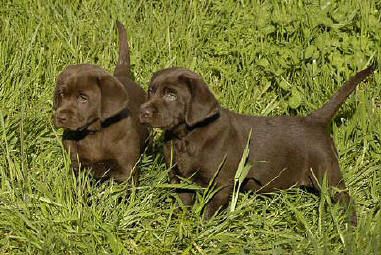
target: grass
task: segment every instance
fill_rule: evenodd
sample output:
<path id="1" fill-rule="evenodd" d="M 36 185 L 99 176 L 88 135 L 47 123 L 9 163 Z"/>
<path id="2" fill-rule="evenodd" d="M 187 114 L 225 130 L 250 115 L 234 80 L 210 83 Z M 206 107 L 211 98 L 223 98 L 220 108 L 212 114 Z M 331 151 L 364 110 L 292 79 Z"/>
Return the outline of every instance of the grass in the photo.
<path id="1" fill-rule="evenodd" d="M 234 211 L 226 210 L 207 223 L 200 219 L 200 210 L 203 206 L 204 191 L 199 190 L 199 201 L 192 210 L 182 210 L 171 187 L 167 185 L 167 173 L 158 137 L 158 153 L 143 155 L 141 185 L 137 188 L 112 183 L 96 184 L 86 175 L 75 178 L 69 167 L 70 163 L 60 143 L 61 130 L 54 129 L 51 120 L 53 91 L 57 74 L 68 64 L 83 63 L 97 63 L 112 72 L 117 58 L 117 39 L 115 20 L 120 19 L 127 27 L 132 54 L 133 72 L 136 80 L 146 88 L 152 72 L 171 66 L 184 66 L 199 72 L 206 80 L 223 106 L 242 113 L 262 115 L 304 115 L 318 108 L 352 75 L 373 60 L 381 61 L 381 4 L 380 0 L 316 1 L 232 1 L 94 1 L 36 1 L 19 0 L 2 2 L 0 14 L 0 254 L 363 254 L 380 254 L 381 248 L 381 76 L 379 70 L 368 83 L 362 84 L 341 109 L 331 127 L 339 151 L 341 168 L 350 192 L 355 200 L 359 216 L 359 226 L 353 229 L 346 224 L 340 208 L 331 203 L 326 191 L 319 197 L 298 189 L 292 189 L 266 196 L 251 193 L 240 194 Z"/>

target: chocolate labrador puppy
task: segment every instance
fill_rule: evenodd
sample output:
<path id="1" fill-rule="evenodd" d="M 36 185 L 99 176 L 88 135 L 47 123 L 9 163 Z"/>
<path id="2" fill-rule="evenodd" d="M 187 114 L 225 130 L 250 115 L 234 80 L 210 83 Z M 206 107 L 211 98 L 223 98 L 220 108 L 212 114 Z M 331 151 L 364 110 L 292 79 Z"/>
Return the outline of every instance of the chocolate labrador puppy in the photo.
<path id="1" fill-rule="evenodd" d="M 70 154 L 73 167 L 76 172 L 81 168 L 88 168 L 96 178 L 102 179 L 111 177 L 117 181 L 121 182 L 131 178 L 136 182 L 138 175 L 137 163 L 143 150 L 149 133 L 148 129 L 139 123 L 139 109 L 145 98 L 145 92 L 141 87 L 131 80 L 129 50 L 126 31 L 121 23 L 117 22 L 119 37 L 119 59 L 114 72 L 114 76 L 97 65 L 85 64 L 70 65 L 58 75 L 54 98 L 54 120 L 57 128 L 64 128 L 63 141 L 64 147 Z"/>
<path id="2" fill-rule="evenodd" d="M 238 114 L 222 108 L 201 77 L 192 71 L 181 68 L 172 68 L 161 70 L 154 74 L 151 80 L 148 95 L 148 101 L 141 106 L 140 119 L 142 123 L 147 123 L 151 126 L 165 130 L 165 144 L 164 151 L 167 165 L 173 165 L 170 174 L 170 183 L 179 183 L 181 178 L 190 178 L 205 188 L 219 169 L 215 182 L 220 189 L 214 196 L 206 207 L 205 217 L 210 218 L 221 207 L 226 206 L 232 193 L 235 175 L 251 130 L 248 162 L 251 168 L 243 184 L 243 190 L 249 190 L 264 193 L 289 188 L 295 186 L 302 186 L 319 191 L 319 186 L 325 174 L 330 185 L 342 190 L 334 197 L 339 201 L 349 205 L 350 198 L 340 171 L 337 152 L 332 138 L 329 131 L 329 125 L 331 120 L 340 106 L 361 81 L 374 72 L 373 66 L 358 73 L 345 84 L 334 96 L 331 100 L 320 109 L 305 117 L 293 117 L 285 116 L 271 117 L 249 116 Z M 193 204 L 193 193 L 182 190 L 179 194 L 185 205 Z M 353 222 L 357 219 L 353 213 Z"/>

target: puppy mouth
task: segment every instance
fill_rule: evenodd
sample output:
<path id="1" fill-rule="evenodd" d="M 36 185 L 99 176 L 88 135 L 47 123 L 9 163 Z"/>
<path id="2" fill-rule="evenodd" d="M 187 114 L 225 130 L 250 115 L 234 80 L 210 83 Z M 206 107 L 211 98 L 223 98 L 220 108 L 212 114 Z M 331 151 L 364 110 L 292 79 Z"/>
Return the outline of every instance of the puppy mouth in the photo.
<path id="1" fill-rule="evenodd" d="M 140 123 L 145 124 L 150 124 L 151 120 L 152 119 L 148 117 L 141 113 L 140 115 L 139 113 L 139 119 Z"/>
<path id="2" fill-rule="evenodd" d="M 70 120 L 72 119 L 64 119 L 66 120 L 61 119 L 57 116 L 55 116 L 54 119 L 54 124 L 56 128 L 61 128 L 66 129 L 72 131 L 80 131 L 86 128 L 86 126 L 81 126 L 74 124 L 73 125 L 73 121 L 75 123 L 77 122 Z"/>
<path id="3" fill-rule="evenodd" d="M 61 119 L 56 115 L 54 115 L 53 118 L 54 122 L 54 126 L 57 128 L 67 128 L 67 122 Z"/>
<path id="4" fill-rule="evenodd" d="M 140 115 L 139 118 L 140 123 L 143 124 L 148 125 L 154 128 L 163 128 L 161 124 L 160 126 L 158 122 L 157 124 L 153 119 L 154 118 L 148 118 L 144 116 Z"/>
<path id="5" fill-rule="evenodd" d="M 153 128 L 165 129 L 166 127 L 166 125 L 163 125 L 162 122 L 164 121 L 157 121 L 159 116 L 155 115 L 147 116 L 146 114 L 142 113 L 139 115 L 139 119 L 140 123 L 148 125 Z"/>
<path id="6" fill-rule="evenodd" d="M 156 115 L 150 117 L 144 116 L 142 115 L 144 114 L 140 114 L 139 117 L 140 123 L 143 124 L 147 125 L 153 128 L 156 128 L 164 130 L 169 130 L 178 125 L 179 123 L 179 121 L 177 119 L 171 120 L 160 118 L 160 116 L 156 116 Z"/>
<path id="7" fill-rule="evenodd" d="M 61 128 L 72 131 L 80 131 L 83 130 L 79 127 L 77 127 L 67 124 L 68 123 L 64 123 L 56 122 L 55 127 L 57 128 Z"/>

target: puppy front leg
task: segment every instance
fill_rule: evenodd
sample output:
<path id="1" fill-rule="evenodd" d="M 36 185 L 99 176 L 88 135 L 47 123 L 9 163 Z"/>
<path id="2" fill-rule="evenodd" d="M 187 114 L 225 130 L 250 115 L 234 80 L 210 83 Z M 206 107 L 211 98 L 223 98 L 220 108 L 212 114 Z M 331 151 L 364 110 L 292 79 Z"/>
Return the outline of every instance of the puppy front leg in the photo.
<path id="1" fill-rule="evenodd" d="M 139 168 L 137 164 L 138 160 L 139 159 L 136 158 L 132 159 L 127 159 L 123 161 L 118 162 L 119 166 L 112 172 L 112 178 L 116 181 L 120 183 L 129 180 L 135 186 L 139 185 L 138 184 L 139 174 L 140 173 Z"/>
<path id="2" fill-rule="evenodd" d="M 166 143 L 164 146 L 164 153 L 166 164 L 168 168 L 171 168 L 168 173 L 169 181 L 172 184 L 177 184 L 181 183 L 181 180 L 177 177 L 177 173 L 179 173 L 180 172 L 177 166 L 172 164 L 173 159 L 171 143 Z M 180 198 L 184 206 L 192 206 L 194 202 L 194 193 L 184 189 L 176 189 L 176 192 Z"/>
<path id="3" fill-rule="evenodd" d="M 116 182 L 121 183 L 125 181 L 130 180 L 133 185 L 136 186 L 138 185 L 139 172 L 139 168 L 137 166 L 133 167 L 131 166 L 127 166 L 129 167 L 124 167 L 123 170 L 117 172 L 112 174 L 112 177 Z"/>
<path id="4" fill-rule="evenodd" d="M 194 193 L 192 192 L 190 192 L 184 189 L 176 189 L 176 192 L 180 198 L 184 206 L 192 206 L 194 202 Z M 180 183 L 180 179 L 176 176 L 176 169 L 173 169 L 169 171 L 169 180 L 171 184 L 178 184 Z M 174 168 L 176 168 L 175 166 Z"/>
<path id="5" fill-rule="evenodd" d="M 205 209 L 204 218 L 206 220 L 210 219 L 211 217 L 215 215 L 218 210 L 226 208 L 230 197 L 231 197 L 232 189 L 229 185 L 228 187 L 224 187 L 216 193 L 207 205 Z"/>
<path id="6" fill-rule="evenodd" d="M 77 150 L 75 149 L 76 147 L 74 143 L 69 140 L 64 139 L 63 142 L 64 147 L 67 153 L 68 152 L 69 154 L 71 163 L 71 167 L 76 177 L 77 176 L 78 176 L 80 169 L 79 158 Z M 65 136 L 65 131 L 64 134 Z"/>

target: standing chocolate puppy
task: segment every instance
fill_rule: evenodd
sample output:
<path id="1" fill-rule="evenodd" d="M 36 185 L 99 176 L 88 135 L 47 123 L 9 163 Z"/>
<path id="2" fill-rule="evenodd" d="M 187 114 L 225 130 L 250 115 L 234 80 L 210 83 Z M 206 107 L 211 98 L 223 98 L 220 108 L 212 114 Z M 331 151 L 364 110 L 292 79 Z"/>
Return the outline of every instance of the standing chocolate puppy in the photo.
<path id="1" fill-rule="evenodd" d="M 74 170 L 77 171 L 81 168 L 88 168 L 96 178 L 102 179 L 111 177 L 120 183 L 132 177 L 136 182 L 138 175 L 137 163 L 144 148 L 148 133 L 148 129 L 140 124 L 138 119 L 139 109 L 145 98 L 145 92 L 141 87 L 131 80 L 129 50 L 125 28 L 121 23 L 117 22 L 119 34 L 119 59 L 113 76 L 97 65 L 87 64 L 70 65 L 58 75 L 54 98 L 54 119 L 56 127 L 64 129 L 63 139 L 64 147 L 70 154 Z"/>
<path id="2" fill-rule="evenodd" d="M 370 67 L 357 74 L 346 83 L 327 104 L 307 117 L 291 117 L 285 116 L 271 117 L 248 116 L 235 113 L 221 107 L 201 77 L 190 70 L 179 68 L 171 68 L 162 70 L 154 74 L 150 84 L 149 93 L 149 99 L 141 108 L 140 120 L 144 123 L 148 123 L 153 127 L 165 129 L 165 145 L 164 149 L 167 165 L 172 161 L 174 166 L 170 173 L 170 179 L 172 183 L 179 183 L 180 177 L 189 178 L 205 187 L 211 180 L 221 164 L 221 168 L 215 180 L 220 190 L 216 193 L 207 206 L 205 218 L 209 218 L 221 207 L 226 206 L 232 193 L 235 174 L 251 129 L 252 131 L 248 162 L 252 165 L 243 185 L 243 190 L 252 190 L 258 192 L 270 192 L 295 186 L 303 186 L 319 190 L 319 184 L 326 173 L 329 184 L 342 190 L 335 198 L 339 201 L 348 204 L 350 200 L 339 166 L 337 152 L 328 128 L 331 120 L 340 106 L 359 83 L 374 71 L 374 67 Z M 193 203 L 193 194 L 189 192 L 180 192 L 180 196 L 186 206 Z M 352 221 L 356 221 L 355 213 Z"/>

